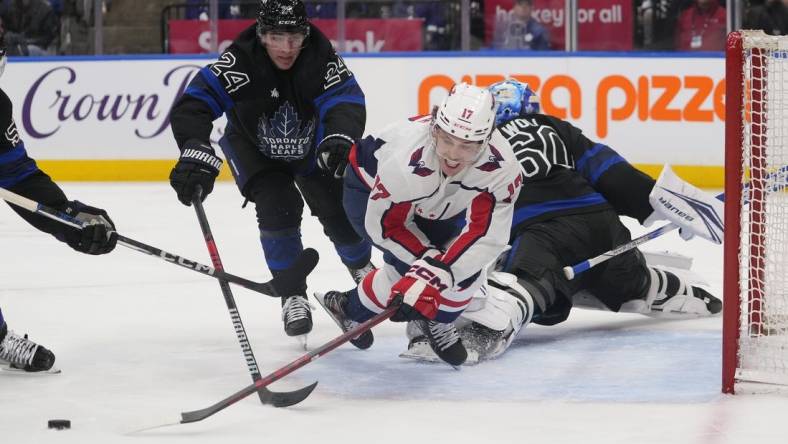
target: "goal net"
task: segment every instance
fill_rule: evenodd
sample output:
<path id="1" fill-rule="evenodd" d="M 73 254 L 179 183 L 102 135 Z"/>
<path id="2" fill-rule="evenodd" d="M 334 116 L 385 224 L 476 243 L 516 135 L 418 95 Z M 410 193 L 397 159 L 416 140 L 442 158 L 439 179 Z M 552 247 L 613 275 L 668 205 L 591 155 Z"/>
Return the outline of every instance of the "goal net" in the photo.
<path id="1" fill-rule="evenodd" d="M 729 34 L 726 55 L 726 175 L 725 179 L 726 223 L 724 254 L 723 391 L 728 393 L 784 391 L 788 393 L 788 194 L 785 190 L 788 167 L 788 37 L 769 36 L 759 31 L 740 31 Z"/>

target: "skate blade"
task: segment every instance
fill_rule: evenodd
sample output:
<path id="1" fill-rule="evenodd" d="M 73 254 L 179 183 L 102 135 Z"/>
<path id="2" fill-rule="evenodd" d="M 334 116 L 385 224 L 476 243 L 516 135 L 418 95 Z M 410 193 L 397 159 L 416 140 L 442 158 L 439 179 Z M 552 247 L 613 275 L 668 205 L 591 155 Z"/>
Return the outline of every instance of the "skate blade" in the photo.
<path id="1" fill-rule="evenodd" d="M 304 350 L 308 350 L 308 344 L 307 339 L 308 335 L 306 334 L 302 334 L 304 335 L 293 336 L 294 339 L 299 343 L 300 347 Z"/>
<path id="2" fill-rule="evenodd" d="M 60 368 L 53 367 L 50 369 L 45 371 L 31 372 L 26 371 L 23 369 L 12 366 L 8 364 L 0 364 L 0 371 L 6 372 L 10 374 L 31 375 L 43 375 L 60 374 L 61 372 Z"/>
<path id="3" fill-rule="evenodd" d="M 447 363 L 438 357 L 427 343 L 415 343 L 404 352 L 398 355 L 401 358 L 408 359 L 431 364 L 442 364 L 447 365 Z M 468 350 L 468 357 L 462 366 L 475 366 L 480 362 L 478 353 L 472 350 Z M 456 369 L 459 370 L 461 366 L 451 366 Z"/>

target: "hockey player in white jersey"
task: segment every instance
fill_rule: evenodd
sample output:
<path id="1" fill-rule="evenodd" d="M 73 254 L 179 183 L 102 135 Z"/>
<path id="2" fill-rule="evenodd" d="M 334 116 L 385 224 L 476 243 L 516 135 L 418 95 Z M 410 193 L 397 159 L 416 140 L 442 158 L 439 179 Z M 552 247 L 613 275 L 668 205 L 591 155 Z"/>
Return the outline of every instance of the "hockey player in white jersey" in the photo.
<path id="1" fill-rule="evenodd" d="M 455 86 L 433 114 L 414 118 L 390 126 L 379 133 L 366 137 L 351 150 L 350 167 L 345 171 L 344 206 L 350 220 L 358 232 L 384 252 L 385 266 L 366 275 L 356 288 L 346 292 L 333 291 L 315 296 L 344 331 L 370 318 L 398 299 L 402 302 L 392 321 L 412 321 L 440 358 L 452 365 L 460 365 L 466 358 L 466 352 L 452 323 L 468 305 L 477 292 L 482 292 L 486 283 L 486 268 L 505 248 L 509 235 L 513 207 L 522 183 L 520 169 L 509 144 L 498 131 L 494 131 L 495 105 L 490 91 L 465 84 Z M 372 346 L 373 333 L 367 332 L 350 342 L 362 349 Z"/>
<path id="2" fill-rule="evenodd" d="M 563 277 L 562 268 L 598 255 L 629 241 L 630 234 L 618 215 L 632 216 L 645 225 L 660 219 L 678 223 L 685 239 L 695 234 L 718 243 L 722 233 L 722 204 L 716 199 L 684 182 L 666 169 L 657 181 L 640 172 L 608 146 L 587 139 L 579 129 L 560 119 L 541 114 L 537 97 L 525 84 L 509 80 L 490 86 L 499 106 L 496 118 L 498 128 L 513 147 L 524 173 L 524 184 L 515 206 L 510 240 L 511 248 L 498 270 L 491 273 L 487 297 L 476 297 L 455 323 L 469 354 L 468 363 L 497 357 L 505 351 L 522 327 L 530 322 L 551 326 L 565 320 L 573 306 L 646 314 L 652 316 L 707 316 L 721 312 L 721 302 L 707 291 L 701 278 L 688 270 L 688 262 L 674 256 L 643 255 L 637 248 L 621 254 L 570 280 Z M 436 360 L 425 339 L 412 325 L 407 331 L 413 339 L 403 356 L 424 360 Z M 676 218 L 676 208 L 694 217 Z"/>

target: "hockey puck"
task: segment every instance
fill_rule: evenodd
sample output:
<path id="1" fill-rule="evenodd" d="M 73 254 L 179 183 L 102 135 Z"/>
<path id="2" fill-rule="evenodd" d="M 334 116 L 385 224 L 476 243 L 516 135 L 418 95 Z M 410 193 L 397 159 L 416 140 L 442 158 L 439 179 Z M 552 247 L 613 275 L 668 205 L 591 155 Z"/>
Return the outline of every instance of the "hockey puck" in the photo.
<path id="1" fill-rule="evenodd" d="M 54 419 L 48 421 L 48 428 L 51 429 L 61 430 L 70 429 L 71 427 L 71 421 L 69 420 Z"/>

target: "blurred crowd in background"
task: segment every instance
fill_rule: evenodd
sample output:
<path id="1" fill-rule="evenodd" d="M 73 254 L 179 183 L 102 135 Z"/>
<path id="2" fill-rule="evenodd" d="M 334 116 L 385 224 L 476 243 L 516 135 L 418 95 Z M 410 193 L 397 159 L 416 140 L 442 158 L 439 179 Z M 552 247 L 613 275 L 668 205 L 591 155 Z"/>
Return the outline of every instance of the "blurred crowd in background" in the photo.
<path id="1" fill-rule="evenodd" d="M 197 24 L 209 20 L 209 0 L 0 0 L 0 25 L 5 31 L 5 40 L 11 56 L 36 56 L 102 53 L 96 49 L 96 33 L 100 31 L 103 53 L 114 54 L 175 52 L 170 42 L 174 21 Z M 460 0 L 422 0 L 414 1 L 346 0 L 344 15 L 347 23 L 379 31 L 380 24 L 400 20 L 416 20 L 421 26 L 421 41 L 416 50 L 459 50 L 463 18 L 467 16 L 471 50 L 564 50 L 566 44 L 561 12 L 565 0 L 470 0 L 468 14 L 462 15 Z M 730 26 L 724 0 L 659 0 L 609 1 L 609 8 L 596 11 L 582 11 L 584 0 L 578 0 L 579 50 L 720 51 L 724 49 L 725 38 Z M 744 0 L 739 8 L 741 29 L 760 29 L 769 34 L 780 35 L 788 34 L 788 0 Z M 259 0 L 219 0 L 218 11 L 221 26 L 228 20 L 249 20 L 255 17 Z M 309 16 L 325 24 L 335 21 L 339 14 L 337 1 L 306 1 Z M 601 39 L 596 45 L 587 43 L 601 33 L 590 25 L 595 18 L 596 24 L 618 22 L 627 32 L 615 31 L 617 37 L 609 43 Z M 583 23 L 590 24 L 584 35 Z M 395 45 L 382 50 L 398 50 Z"/>

